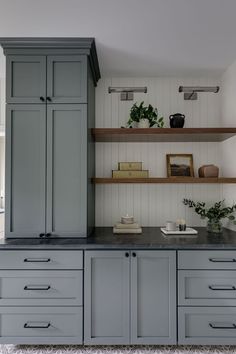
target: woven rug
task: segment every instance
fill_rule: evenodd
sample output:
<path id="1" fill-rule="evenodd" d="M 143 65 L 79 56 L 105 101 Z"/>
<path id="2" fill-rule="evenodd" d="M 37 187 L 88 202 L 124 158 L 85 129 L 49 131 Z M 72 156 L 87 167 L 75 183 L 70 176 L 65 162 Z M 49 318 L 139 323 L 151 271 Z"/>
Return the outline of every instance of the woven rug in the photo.
<path id="1" fill-rule="evenodd" d="M 219 347 L 201 346 L 198 347 L 194 346 L 127 346 L 32 346 L 28 346 L 0 345 L 0 354 L 236 354 L 236 346 L 217 346 Z"/>

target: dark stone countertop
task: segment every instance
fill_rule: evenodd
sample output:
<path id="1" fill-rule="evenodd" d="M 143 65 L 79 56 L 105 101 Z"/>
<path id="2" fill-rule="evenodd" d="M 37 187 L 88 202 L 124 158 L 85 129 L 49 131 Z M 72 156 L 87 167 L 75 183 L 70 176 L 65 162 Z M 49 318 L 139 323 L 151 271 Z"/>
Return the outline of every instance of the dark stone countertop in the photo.
<path id="1" fill-rule="evenodd" d="M 98 227 L 95 230 L 93 235 L 87 238 L 60 238 L 42 239 L 36 238 L 6 239 L 0 239 L 0 250 L 7 249 L 13 250 L 14 249 L 58 249 L 78 250 L 89 249 L 93 250 L 100 249 L 149 249 L 151 250 L 166 249 L 236 249 L 236 232 L 225 229 L 221 235 L 216 235 L 207 233 L 206 228 L 195 228 L 199 231 L 198 235 L 192 235 L 187 237 L 165 236 L 161 233 L 160 228 L 156 227 L 144 227 L 142 235 L 135 234 L 113 235 L 111 227 Z"/>

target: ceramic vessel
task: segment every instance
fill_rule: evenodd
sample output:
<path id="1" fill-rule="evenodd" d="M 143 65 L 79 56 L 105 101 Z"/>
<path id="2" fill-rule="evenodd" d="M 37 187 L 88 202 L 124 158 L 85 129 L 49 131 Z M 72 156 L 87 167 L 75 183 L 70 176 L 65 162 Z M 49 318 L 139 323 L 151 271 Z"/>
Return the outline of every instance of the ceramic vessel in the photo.
<path id="1" fill-rule="evenodd" d="M 140 120 L 138 123 L 138 128 L 149 128 L 150 126 L 149 120 L 145 118 L 141 119 Z"/>
<path id="2" fill-rule="evenodd" d="M 198 170 L 199 177 L 208 178 L 217 178 L 219 175 L 219 168 L 216 166 L 212 164 L 208 165 L 205 165 L 201 166 Z"/>
<path id="3" fill-rule="evenodd" d="M 180 113 L 177 113 L 169 116 L 170 126 L 172 128 L 183 128 L 185 121 L 185 115 Z"/>

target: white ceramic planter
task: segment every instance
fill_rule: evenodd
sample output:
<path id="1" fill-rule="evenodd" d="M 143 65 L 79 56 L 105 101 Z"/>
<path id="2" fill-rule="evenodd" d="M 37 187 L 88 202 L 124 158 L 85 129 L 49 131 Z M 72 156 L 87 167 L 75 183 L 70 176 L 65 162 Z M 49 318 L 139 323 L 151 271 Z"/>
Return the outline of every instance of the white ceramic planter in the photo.
<path id="1" fill-rule="evenodd" d="M 145 119 L 140 119 L 140 121 L 138 123 L 138 128 L 149 128 L 150 127 L 149 120 L 144 118 Z"/>

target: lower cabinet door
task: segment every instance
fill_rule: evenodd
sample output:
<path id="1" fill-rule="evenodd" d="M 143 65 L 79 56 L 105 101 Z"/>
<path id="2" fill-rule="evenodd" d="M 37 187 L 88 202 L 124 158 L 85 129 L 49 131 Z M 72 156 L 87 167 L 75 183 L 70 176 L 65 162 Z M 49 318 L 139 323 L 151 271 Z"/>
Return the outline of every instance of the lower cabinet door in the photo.
<path id="1" fill-rule="evenodd" d="M 175 251 L 137 251 L 131 252 L 131 344 L 176 344 L 176 255 Z"/>
<path id="2" fill-rule="evenodd" d="M 129 329 L 130 318 L 129 299 L 129 279 L 130 263 L 129 252 L 121 251 L 85 251 L 85 258 L 84 295 L 84 344 L 128 344 L 130 336 Z"/>
<path id="3" fill-rule="evenodd" d="M 179 336 L 178 341 L 179 344 L 208 345 L 236 345 L 236 307 L 179 307 L 178 332 Z"/>
<path id="4" fill-rule="evenodd" d="M 2 307 L 0 310 L 0 319 L 1 323 L 0 334 L 0 343 L 23 344 L 82 344 L 82 324 L 83 314 L 82 307 L 6 307 Z"/>

